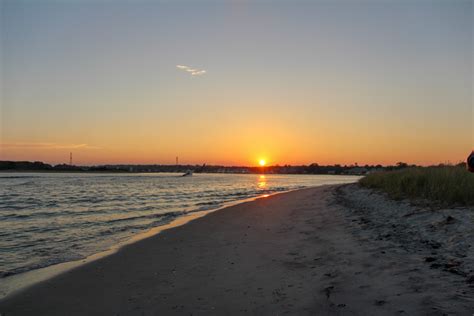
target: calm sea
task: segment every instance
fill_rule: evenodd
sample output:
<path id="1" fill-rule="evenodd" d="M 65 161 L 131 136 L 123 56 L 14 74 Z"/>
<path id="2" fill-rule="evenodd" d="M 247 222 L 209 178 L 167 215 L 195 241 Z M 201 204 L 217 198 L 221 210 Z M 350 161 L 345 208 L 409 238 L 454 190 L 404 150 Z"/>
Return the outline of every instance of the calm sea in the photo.
<path id="1" fill-rule="evenodd" d="M 271 193 L 318 185 L 354 182 L 358 178 L 350 176 L 303 175 L 264 175 L 196 174 L 191 177 L 181 177 L 176 174 L 93 174 L 21 173 L 0 173 L 0 278 L 63 262 L 77 260 L 105 250 L 128 239 L 133 235 L 170 222 L 175 218 L 191 212 L 216 209 L 229 203 Z"/>

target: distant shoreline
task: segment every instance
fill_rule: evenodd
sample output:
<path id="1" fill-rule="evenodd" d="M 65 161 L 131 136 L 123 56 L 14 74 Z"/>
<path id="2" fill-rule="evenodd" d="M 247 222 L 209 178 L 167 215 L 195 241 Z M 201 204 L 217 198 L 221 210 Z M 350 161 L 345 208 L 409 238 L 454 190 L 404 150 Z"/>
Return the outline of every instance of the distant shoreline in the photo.
<path id="1" fill-rule="evenodd" d="M 195 173 L 213 173 L 236 174 L 290 174 L 349 175 L 362 175 L 375 172 L 387 170 L 395 170 L 409 166 L 401 162 L 394 166 L 370 165 L 358 166 L 357 164 L 351 165 L 321 165 L 314 163 L 307 165 L 281 165 L 261 166 L 257 167 L 253 166 L 242 166 L 202 165 L 190 165 L 192 164 L 178 165 L 148 164 L 126 164 L 83 166 L 79 166 L 64 164 L 53 165 L 44 163 L 39 161 L 34 162 L 26 161 L 0 161 L 0 172 L 102 172 L 125 173 L 184 173 L 191 170 Z"/>

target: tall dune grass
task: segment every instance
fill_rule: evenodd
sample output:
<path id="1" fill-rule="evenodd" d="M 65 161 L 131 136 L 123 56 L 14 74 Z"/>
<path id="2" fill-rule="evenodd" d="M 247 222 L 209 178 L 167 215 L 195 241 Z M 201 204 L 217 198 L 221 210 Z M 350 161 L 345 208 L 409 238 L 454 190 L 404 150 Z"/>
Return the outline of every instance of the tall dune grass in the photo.
<path id="1" fill-rule="evenodd" d="M 457 166 L 445 166 L 441 167 L 415 167 L 398 170 L 373 173 L 368 175 L 360 180 L 360 184 L 366 187 L 371 188 L 379 189 L 386 192 L 392 197 L 397 199 L 404 198 L 421 198 L 442 203 L 444 205 L 474 205 L 474 174 L 468 172 L 465 168 Z"/>

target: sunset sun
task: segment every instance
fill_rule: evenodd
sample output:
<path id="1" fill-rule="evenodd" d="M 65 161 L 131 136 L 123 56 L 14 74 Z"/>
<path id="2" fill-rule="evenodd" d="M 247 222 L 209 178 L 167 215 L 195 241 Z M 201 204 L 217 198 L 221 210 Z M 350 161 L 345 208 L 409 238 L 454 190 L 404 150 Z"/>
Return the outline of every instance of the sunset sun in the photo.
<path id="1" fill-rule="evenodd" d="M 266 165 L 266 160 L 264 159 L 260 159 L 259 161 L 259 165 L 263 167 L 264 166 Z"/>

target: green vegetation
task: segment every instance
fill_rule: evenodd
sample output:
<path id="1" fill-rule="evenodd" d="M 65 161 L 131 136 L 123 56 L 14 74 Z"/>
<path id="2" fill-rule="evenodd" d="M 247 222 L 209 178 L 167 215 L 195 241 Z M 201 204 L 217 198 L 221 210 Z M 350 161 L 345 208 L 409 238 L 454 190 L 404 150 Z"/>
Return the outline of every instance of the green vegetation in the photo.
<path id="1" fill-rule="evenodd" d="M 469 172 L 464 168 L 460 166 L 443 166 L 439 167 L 415 167 L 389 171 L 384 171 L 370 174 L 360 180 L 360 184 L 369 188 L 379 189 L 388 193 L 391 197 L 396 199 L 407 198 L 415 199 L 420 198 L 438 202 L 444 205 L 474 205 L 474 174 Z"/>

